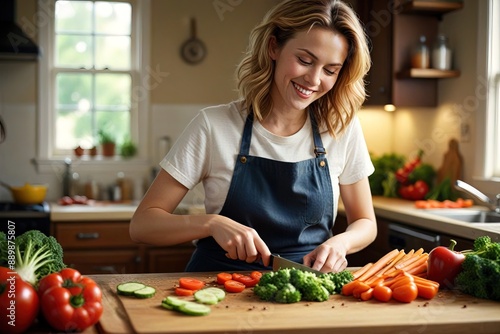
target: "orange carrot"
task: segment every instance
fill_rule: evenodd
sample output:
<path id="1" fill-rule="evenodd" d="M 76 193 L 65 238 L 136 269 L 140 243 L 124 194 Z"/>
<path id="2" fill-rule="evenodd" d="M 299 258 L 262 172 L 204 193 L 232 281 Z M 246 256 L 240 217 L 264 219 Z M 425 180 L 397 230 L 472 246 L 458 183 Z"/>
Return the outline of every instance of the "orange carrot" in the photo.
<path id="1" fill-rule="evenodd" d="M 413 256 L 412 256 L 405 261 L 401 263 L 396 264 L 395 267 L 397 269 L 403 269 L 412 263 L 419 259 L 420 255 L 423 254 L 423 248 L 420 248 L 420 249 L 414 252 Z"/>
<path id="2" fill-rule="evenodd" d="M 399 254 L 399 250 L 397 249 L 393 249 L 393 250 L 389 252 L 383 256 L 378 260 L 362 275 L 358 278 L 361 281 L 365 281 L 376 273 L 385 266 Z"/>
<path id="3" fill-rule="evenodd" d="M 401 269 L 405 271 L 408 271 L 421 265 L 422 264 L 426 264 L 428 259 L 428 254 L 426 253 L 423 254 L 418 256 L 416 260 L 406 266 L 402 268 Z"/>
<path id="4" fill-rule="evenodd" d="M 353 294 L 353 290 L 362 282 L 358 280 L 355 280 L 343 285 L 341 289 L 342 296 L 343 295 L 348 296 Z"/>
<path id="5" fill-rule="evenodd" d="M 366 265 L 352 273 L 355 281 L 358 277 L 364 274 L 373 264 L 374 263 L 367 263 Z"/>
<path id="6" fill-rule="evenodd" d="M 375 289 L 371 288 L 365 291 L 360 294 L 360 299 L 364 301 L 370 300 L 373 296 L 373 292 L 374 290 Z"/>
<path id="7" fill-rule="evenodd" d="M 414 275 L 418 274 L 425 273 L 427 272 L 428 264 L 427 266 L 427 261 L 426 261 L 415 267 L 411 268 L 405 271 L 408 272 L 410 274 Z"/>
<path id="8" fill-rule="evenodd" d="M 364 282 L 360 282 L 360 284 L 353 289 L 352 295 L 356 298 L 361 298 L 361 294 L 366 291 L 367 291 L 372 288 Z"/>

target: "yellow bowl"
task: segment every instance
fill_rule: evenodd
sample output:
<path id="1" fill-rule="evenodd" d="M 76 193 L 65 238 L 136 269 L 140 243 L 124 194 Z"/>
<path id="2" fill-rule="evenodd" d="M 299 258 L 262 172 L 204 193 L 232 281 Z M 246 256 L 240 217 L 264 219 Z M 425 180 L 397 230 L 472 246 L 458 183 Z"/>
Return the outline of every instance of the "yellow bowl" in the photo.
<path id="1" fill-rule="evenodd" d="M 45 199 L 48 188 L 47 185 L 36 184 L 34 185 L 26 183 L 23 187 L 10 187 L 13 198 L 16 203 L 25 204 L 35 204 L 42 203 Z"/>

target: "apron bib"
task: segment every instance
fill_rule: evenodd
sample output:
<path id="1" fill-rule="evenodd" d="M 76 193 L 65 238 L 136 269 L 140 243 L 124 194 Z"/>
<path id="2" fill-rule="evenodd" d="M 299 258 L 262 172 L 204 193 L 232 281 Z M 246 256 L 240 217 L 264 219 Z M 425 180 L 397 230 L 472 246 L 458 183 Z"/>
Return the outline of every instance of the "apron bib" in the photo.
<path id="1" fill-rule="evenodd" d="M 325 151 L 314 115 L 310 113 L 315 149 L 315 158 L 293 163 L 278 161 L 249 155 L 253 123 L 253 112 L 247 116 L 238 156 L 227 197 L 220 214 L 256 230 L 271 252 L 302 264 L 302 258 L 330 237 L 333 224 L 333 190 Z M 225 271 L 270 270 L 259 262 L 249 264 L 244 261 L 230 259 L 225 256 L 225 252 L 211 237 L 198 240 L 196 249 L 185 271 Z"/>

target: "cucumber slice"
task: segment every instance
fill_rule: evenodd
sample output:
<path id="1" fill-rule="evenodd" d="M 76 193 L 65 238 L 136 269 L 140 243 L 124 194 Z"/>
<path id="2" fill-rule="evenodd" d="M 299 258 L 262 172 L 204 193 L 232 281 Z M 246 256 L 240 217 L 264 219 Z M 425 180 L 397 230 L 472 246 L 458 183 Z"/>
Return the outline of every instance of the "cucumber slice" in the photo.
<path id="1" fill-rule="evenodd" d="M 179 311 L 188 315 L 199 316 L 208 315 L 211 311 L 210 307 L 206 305 L 200 304 L 193 302 L 187 302 L 185 303 L 179 307 Z"/>
<path id="2" fill-rule="evenodd" d="M 188 302 L 188 301 L 172 296 L 168 296 L 162 300 L 162 305 L 164 305 L 172 307 L 172 309 L 177 310 L 183 305 Z"/>
<path id="3" fill-rule="evenodd" d="M 215 294 L 209 291 L 206 291 L 206 289 L 202 289 L 204 290 L 199 290 L 194 293 L 194 297 L 196 301 L 200 302 L 200 303 L 213 305 L 218 303 L 219 300 Z"/>
<path id="4" fill-rule="evenodd" d="M 126 283 L 122 283 L 117 286 L 117 290 L 118 294 L 128 296 L 132 296 L 134 295 L 134 291 L 142 289 L 146 287 L 146 285 L 138 282 L 128 282 Z"/>
<path id="5" fill-rule="evenodd" d="M 149 286 L 145 286 L 144 288 L 137 290 L 134 291 L 133 294 L 135 297 L 144 299 L 146 298 L 150 298 L 154 296 L 156 292 L 155 288 Z"/>
<path id="6" fill-rule="evenodd" d="M 222 301 L 225 298 L 226 294 L 224 290 L 220 288 L 214 287 L 209 287 L 204 289 L 201 291 L 209 292 L 213 294 L 217 297 L 218 301 Z"/>

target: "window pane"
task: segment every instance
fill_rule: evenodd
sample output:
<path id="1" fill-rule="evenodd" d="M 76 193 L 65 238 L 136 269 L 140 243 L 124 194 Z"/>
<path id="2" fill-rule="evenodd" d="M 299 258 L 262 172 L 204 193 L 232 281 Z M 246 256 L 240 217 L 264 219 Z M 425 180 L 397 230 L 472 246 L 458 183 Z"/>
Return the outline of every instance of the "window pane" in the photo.
<path id="1" fill-rule="evenodd" d="M 56 33 L 64 32 L 66 33 L 70 32 L 77 33 L 90 33 L 92 30 L 92 2 L 88 1 L 57 1 L 55 8 L 56 17 L 55 20 L 55 29 Z"/>
<path id="2" fill-rule="evenodd" d="M 94 144 L 92 129 L 92 115 L 90 111 L 73 110 L 69 111 L 62 110 L 58 110 L 57 115 L 57 121 L 56 125 L 58 129 L 56 139 L 56 147 L 60 149 L 72 149 L 80 145 L 85 148 L 91 148 Z"/>
<path id="3" fill-rule="evenodd" d="M 96 34 L 119 35 L 131 35 L 131 5 L 127 3 L 95 2 L 95 11 L 96 15 L 95 20 L 96 24 L 95 29 Z"/>
<path id="4" fill-rule="evenodd" d="M 130 110 L 130 104 L 131 78 L 129 74 L 96 74 L 96 108 L 103 108 L 115 110 Z"/>
<path id="5" fill-rule="evenodd" d="M 97 129 L 101 129 L 109 133 L 114 137 L 118 144 L 122 143 L 125 138 L 130 136 L 130 113 L 128 112 L 116 111 L 100 110 L 96 112 Z"/>
<path id="6" fill-rule="evenodd" d="M 91 108 L 92 94 L 92 78 L 91 74 L 63 73 L 56 76 L 57 103 L 57 109 L 77 109 L 80 111 L 87 111 Z"/>
<path id="7" fill-rule="evenodd" d="M 93 64 L 92 55 L 93 52 L 92 47 L 92 36 L 66 35 L 56 35 L 56 66 L 72 68 L 91 68 Z"/>
<path id="8" fill-rule="evenodd" d="M 119 70 L 128 70 L 131 66 L 130 54 L 131 52 L 130 37 L 108 36 L 110 37 L 96 37 L 96 54 L 95 67 L 98 69 L 103 69 L 105 68 Z"/>

